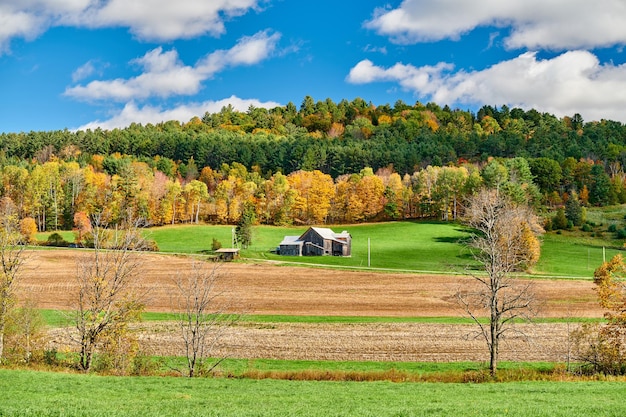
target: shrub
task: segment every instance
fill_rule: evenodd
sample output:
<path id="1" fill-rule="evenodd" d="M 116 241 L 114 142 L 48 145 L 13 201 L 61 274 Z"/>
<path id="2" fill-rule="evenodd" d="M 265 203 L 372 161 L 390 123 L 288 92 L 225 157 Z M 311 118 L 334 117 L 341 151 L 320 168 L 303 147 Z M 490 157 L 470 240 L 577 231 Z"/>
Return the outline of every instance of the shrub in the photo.
<path id="1" fill-rule="evenodd" d="M 219 241 L 215 238 L 213 238 L 212 241 L 211 249 L 214 251 L 218 250 L 218 249 L 222 248 L 222 245 L 220 241 Z"/>
<path id="2" fill-rule="evenodd" d="M 158 252 L 159 250 L 159 248 L 157 242 L 153 240 L 146 240 L 145 242 L 145 246 L 143 250 L 148 251 L 154 252 Z"/>
<path id="3" fill-rule="evenodd" d="M 617 232 L 617 225 L 613 223 L 609 225 L 607 230 L 609 230 L 607 231 L 613 233 Z"/>
<path id="4" fill-rule="evenodd" d="M 46 244 L 47 246 L 60 247 L 65 247 L 69 246 L 69 242 L 66 241 L 59 233 L 55 232 L 48 237 Z"/>
<path id="5" fill-rule="evenodd" d="M 45 322 L 38 308 L 31 301 L 26 301 L 23 306 L 9 310 L 6 319 L 6 324 L 4 338 L 4 354 L 5 358 L 17 363 L 27 363 L 40 360 L 44 357 L 45 346 L 47 342 L 47 335 Z"/>
<path id="6" fill-rule="evenodd" d="M 553 228 L 552 221 L 553 220 L 549 218 L 545 218 L 544 221 L 544 226 L 543 226 L 545 231 L 551 231 Z"/>
<path id="7" fill-rule="evenodd" d="M 593 230 L 593 228 L 588 224 L 586 223 L 582 225 L 581 230 L 584 232 L 592 232 Z"/>
<path id="8" fill-rule="evenodd" d="M 54 366 L 58 366 L 60 362 L 59 363 L 58 353 L 57 349 L 54 347 L 51 349 L 44 350 L 43 357 L 43 362 L 47 365 Z"/>
<path id="9" fill-rule="evenodd" d="M 565 215 L 564 209 L 560 208 L 555 216 L 552 220 L 552 227 L 557 230 L 560 229 L 566 229 L 568 226 L 568 221 Z"/>

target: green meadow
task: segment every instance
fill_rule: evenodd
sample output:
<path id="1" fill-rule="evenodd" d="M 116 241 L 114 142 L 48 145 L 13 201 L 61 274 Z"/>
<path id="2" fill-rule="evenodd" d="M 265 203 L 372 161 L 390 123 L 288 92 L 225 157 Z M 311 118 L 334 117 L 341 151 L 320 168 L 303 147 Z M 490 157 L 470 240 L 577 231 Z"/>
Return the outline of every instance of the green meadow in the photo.
<path id="1" fill-rule="evenodd" d="M 625 383 L 605 381 L 581 382 L 523 382 L 471 384 L 442 383 L 343 382 L 194 378 L 118 377 L 25 371 L 0 370 L 0 416 L 61 416 L 65 417 L 92 416 L 220 416 L 224 417 L 233 416 L 377 416 L 550 416 L 555 417 L 626 416 L 626 404 L 623 400 Z"/>
<path id="2" fill-rule="evenodd" d="M 301 235 L 308 227 L 289 227 L 257 226 L 253 228 L 253 244 L 240 252 L 245 259 L 277 261 L 285 263 L 315 266 L 327 266 L 349 268 L 369 268 L 381 270 L 433 273 L 463 273 L 477 267 L 463 241 L 469 236 L 468 230 L 461 225 L 453 223 L 405 221 L 368 224 L 329 226 L 336 231 L 347 230 L 352 236 L 352 256 L 347 258 L 337 257 L 298 257 L 280 256 L 273 252 L 286 235 Z M 543 235 L 540 262 L 533 268 L 532 275 L 569 278 L 591 278 L 595 269 L 605 260 L 623 251 L 623 242 L 613 239 L 608 232 L 593 234 L 576 231 L 559 233 L 551 232 Z M 212 240 L 216 238 L 225 248 L 232 247 L 233 226 L 199 224 L 156 227 L 145 230 L 146 236 L 156 242 L 161 252 L 203 255 L 210 255 Z M 592 212 L 593 217 L 610 224 L 619 221 L 613 218 L 620 214 L 609 212 Z M 65 231 L 60 233 L 68 241 L 73 241 L 73 233 Z M 50 233 L 40 233 L 37 238 L 44 242 Z"/>
<path id="3" fill-rule="evenodd" d="M 348 258 L 334 257 L 293 257 L 281 256 L 271 252 L 286 235 L 301 235 L 307 227 L 284 227 L 256 226 L 253 231 L 253 245 L 241 252 L 244 258 L 276 261 L 312 265 L 324 265 L 337 267 L 387 269 L 391 270 L 444 273 L 463 273 L 469 268 L 477 268 L 463 242 L 470 235 L 463 226 L 451 223 L 425 222 L 391 222 L 374 224 L 330 226 L 336 231 L 348 230 L 353 237 L 352 256 Z M 532 275 L 571 278 L 591 278 L 595 269 L 605 260 L 622 251 L 621 243 L 604 237 L 594 237 L 580 233 L 568 233 L 558 234 L 551 232 L 542 236 L 542 251 L 540 261 L 533 269 Z M 161 251 L 197 254 L 209 253 L 213 237 L 221 242 L 224 247 L 231 247 L 232 226 L 185 225 L 148 229 L 148 236 L 156 241 Z"/>
<path id="4" fill-rule="evenodd" d="M 308 227 L 286 227 L 256 226 L 253 230 L 253 243 L 248 249 L 242 250 L 242 256 L 246 258 L 302 263 L 314 265 L 328 265 L 346 267 L 368 267 L 368 240 L 369 242 L 369 267 L 376 268 L 415 271 L 460 272 L 465 265 L 472 262 L 466 249 L 458 242 L 468 234 L 460 225 L 447 223 L 413 222 L 392 222 L 372 224 L 330 226 L 335 231 L 347 230 L 352 236 L 352 256 L 347 258 L 335 257 L 292 257 L 282 256 L 272 253 L 286 235 L 300 235 L 306 231 Z M 147 231 L 149 237 L 157 242 L 160 250 L 164 252 L 205 253 L 210 250 L 213 237 L 221 242 L 224 247 L 232 247 L 232 226 L 186 225 L 180 226 L 153 228 Z"/>

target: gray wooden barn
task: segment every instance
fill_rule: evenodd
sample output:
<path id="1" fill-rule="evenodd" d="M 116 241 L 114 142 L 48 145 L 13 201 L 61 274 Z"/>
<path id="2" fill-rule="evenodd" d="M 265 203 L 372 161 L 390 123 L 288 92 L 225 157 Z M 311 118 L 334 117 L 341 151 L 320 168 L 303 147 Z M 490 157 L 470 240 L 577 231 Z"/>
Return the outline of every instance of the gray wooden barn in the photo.
<path id="1" fill-rule="evenodd" d="M 300 236 L 285 236 L 279 247 L 279 254 L 291 256 L 322 256 L 326 255 L 341 256 L 351 256 L 351 235 L 346 231 L 337 234 L 328 228 L 311 227 Z"/>

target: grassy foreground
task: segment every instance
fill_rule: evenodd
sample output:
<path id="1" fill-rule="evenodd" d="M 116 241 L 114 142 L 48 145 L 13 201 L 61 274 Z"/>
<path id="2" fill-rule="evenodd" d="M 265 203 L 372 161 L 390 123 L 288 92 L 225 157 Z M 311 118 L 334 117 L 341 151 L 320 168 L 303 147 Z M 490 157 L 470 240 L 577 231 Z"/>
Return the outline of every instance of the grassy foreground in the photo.
<path id="1" fill-rule="evenodd" d="M 626 384 L 619 382 L 544 382 L 464 384 L 370 382 L 365 383 L 234 379 L 203 379 L 128 377 L 123 378 L 24 371 L 0 370 L 0 416 L 295 416 L 505 416 L 626 416 L 626 404 L 623 400 Z"/>

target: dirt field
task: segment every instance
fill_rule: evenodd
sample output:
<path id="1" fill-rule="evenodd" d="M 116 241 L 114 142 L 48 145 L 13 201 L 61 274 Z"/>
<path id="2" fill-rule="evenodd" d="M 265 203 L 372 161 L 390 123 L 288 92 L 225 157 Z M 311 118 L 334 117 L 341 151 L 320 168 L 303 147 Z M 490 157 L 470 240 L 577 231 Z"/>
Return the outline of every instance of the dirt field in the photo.
<path id="1" fill-rule="evenodd" d="M 471 278 L 455 276 L 375 273 L 279 266 L 270 264 L 233 263 L 221 265 L 219 270 L 231 298 L 237 302 L 239 309 L 249 314 L 288 315 L 426 317 L 463 316 L 452 296 L 456 289 L 471 282 Z M 484 341 L 473 339 L 474 325 L 396 324 L 241 324 L 234 327 L 222 339 L 222 349 L 233 357 L 256 358 L 419 361 L 486 360 Z M 69 309 L 75 292 L 76 257 L 81 255 L 80 251 L 55 250 L 32 252 L 20 284 L 20 297 L 35 300 L 40 308 Z M 535 280 L 535 291 L 542 305 L 539 317 L 600 317 L 602 312 L 597 305 L 591 281 L 565 280 Z M 530 341 L 512 338 L 502 347 L 501 360 L 566 360 L 568 328 L 567 324 L 538 324 L 525 329 Z M 188 258 L 153 254 L 143 254 L 143 269 L 137 283 L 149 291 L 147 311 L 171 311 L 176 271 L 190 270 L 190 262 Z M 155 353 L 174 354 L 178 351 L 175 328 L 166 324 L 149 324 L 142 337 L 146 348 Z M 58 330 L 54 336 L 60 345 L 67 343 L 66 335 Z"/>

